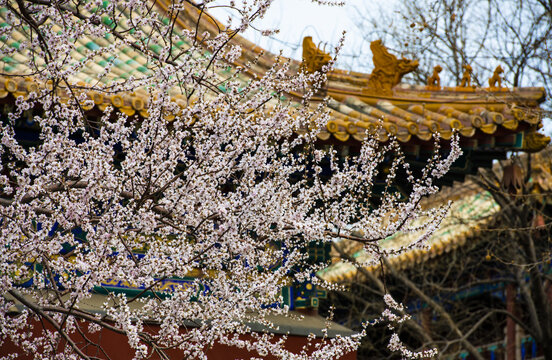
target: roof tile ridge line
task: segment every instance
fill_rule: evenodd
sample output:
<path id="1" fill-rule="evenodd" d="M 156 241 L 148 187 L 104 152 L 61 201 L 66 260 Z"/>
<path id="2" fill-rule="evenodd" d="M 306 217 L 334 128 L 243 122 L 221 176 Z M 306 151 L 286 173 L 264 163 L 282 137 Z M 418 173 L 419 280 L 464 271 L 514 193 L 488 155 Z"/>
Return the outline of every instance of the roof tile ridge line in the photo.
<path id="1" fill-rule="evenodd" d="M 241 46 L 242 52 L 247 52 L 250 56 L 252 58 L 262 53 L 266 58 L 263 65 L 268 68 L 267 60 L 279 57 L 297 64 L 298 65 L 301 63 L 297 60 L 277 55 L 257 45 L 244 37 L 238 32 L 233 37 L 232 42 L 234 42 Z M 207 15 L 200 18 L 200 26 L 202 26 L 209 31 L 215 30 L 213 26 L 217 27 L 217 31 L 223 31 L 227 27 L 206 11 L 203 12 Z M 154 0 L 158 6 L 166 12 L 168 12 L 169 7 L 168 2 L 171 0 Z M 183 19 L 183 15 L 180 14 L 176 19 L 177 24 L 182 28 L 187 29 L 188 27 Z M 184 2 L 186 7 L 195 11 L 200 11 L 188 2 Z M 235 66 L 242 66 L 245 64 L 235 61 L 230 63 Z M 263 63 L 262 59 L 260 63 Z"/>
<path id="2" fill-rule="evenodd" d="M 542 88 L 534 87 L 528 87 L 498 88 L 498 91 L 493 91 L 490 89 L 497 89 L 491 87 L 487 88 L 483 87 L 475 87 L 475 92 L 479 91 L 487 94 L 487 96 L 498 93 L 507 93 L 514 94 L 521 90 L 525 90 L 532 89 L 536 90 Z M 238 44 L 243 45 L 242 50 L 245 49 L 250 53 L 255 51 L 250 50 L 252 47 L 260 49 L 265 55 L 271 55 L 276 57 L 276 55 L 248 40 L 238 33 L 235 37 Z M 426 85 L 418 84 L 398 83 L 393 89 L 401 90 L 428 91 L 435 93 L 442 93 L 446 91 L 442 90 L 429 90 Z M 213 23 L 220 29 L 224 28 L 221 22 L 207 12 L 204 13 L 207 14 L 208 19 L 202 17 L 202 22 Z M 157 4 L 165 11 L 168 11 L 168 0 L 152 0 Z M 176 19 L 179 24 L 182 28 L 187 28 L 180 17 Z M 457 87 L 451 87 L 445 92 L 452 93 L 458 93 L 458 91 L 454 90 Z M 188 7 L 198 11 L 190 2 L 183 3 Z M 368 76 L 371 74 L 354 72 L 355 75 L 360 76 L 364 75 Z M 337 73 L 347 72 L 346 70 L 340 69 L 335 69 Z M 285 58 L 295 63 L 301 63 L 294 59 Z M 237 66 L 243 65 L 238 63 L 232 63 Z"/>
<path id="3" fill-rule="evenodd" d="M 244 50 L 253 57 L 262 52 L 267 58 L 274 58 L 278 57 L 290 61 L 296 65 L 300 65 L 301 61 L 291 58 L 280 56 L 265 49 L 244 37 L 239 33 L 237 33 L 233 40 L 242 46 L 242 53 Z M 335 68 L 330 71 L 329 74 L 340 75 L 348 75 L 356 78 L 367 77 L 371 74 L 361 72 L 344 70 L 346 69 Z M 201 22 L 205 24 L 206 23 L 215 24 L 219 29 L 223 29 L 226 27 L 213 16 L 206 11 L 203 13 L 207 14 L 208 19 L 202 17 Z M 168 12 L 168 2 L 171 0 L 154 0 L 164 11 Z M 183 28 L 187 27 L 182 19 L 180 14 L 176 22 Z M 185 6 L 194 10 L 199 11 L 188 2 L 184 2 Z M 236 66 L 242 66 L 243 64 L 235 62 L 231 63 Z M 209 27 L 204 25 L 205 29 Z"/>

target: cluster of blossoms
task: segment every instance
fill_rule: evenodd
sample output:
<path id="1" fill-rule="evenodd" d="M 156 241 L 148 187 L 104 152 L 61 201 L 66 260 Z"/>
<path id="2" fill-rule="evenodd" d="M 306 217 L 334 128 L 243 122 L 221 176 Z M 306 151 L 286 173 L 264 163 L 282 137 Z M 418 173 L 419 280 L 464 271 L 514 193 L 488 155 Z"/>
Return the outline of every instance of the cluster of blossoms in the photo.
<path id="1" fill-rule="evenodd" d="M 235 41 L 236 34 L 266 12 L 271 1 L 244 1 L 239 11 L 241 21 L 238 29 L 207 29 L 202 23 L 211 2 L 174 1 L 166 6 L 140 0 L 4 1 L 1 58 L 10 54 L 11 34 L 18 34 L 19 55 L 25 58 L 9 76 L 18 81 L 30 78 L 38 85 L 17 99 L 0 124 L 0 249 L 0 341 L 10 340 L 38 358 L 54 356 L 61 341 L 68 345 L 56 358 L 88 357 L 70 335 L 83 331 L 81 321 L 86 321 L 90 334 L 102 327 L 127 336 L 136 358 L 146 358 L 154 352 L 164 358 L 165 349 L 178 349 L 185 358 L 205 358 L 207 349 L 217 342 L 283 358 L 336 358 L 357 348 L 362 334 L 330 339 L 292 355 L 281 341 L 268 334 L 253 334 L 250 341 L 238 335 L 250 333 L 249 323 L 271 324 L 268 316 L 289 314 L 287 306 L 270 306 L 282 303 L 280 288 L 291 279 L 309 279 L 317 268 L 307 263 L 303 250 L 310 241 L 331 242 L 340 237 L 360 241 L 380 257 L 377 241 L 399 231 L 408 231 L 409 224 L 420 217 L 419 199 L 436 191 L 432 178 L 441 176 L 458 154 L 457 145 L 446 160 L 435 159 L 420 178 L 410 178 L 413 190 L 410 199 L 404 202 L 390 189 L 379 195 L 379 207 L 369 203 L 382 163 L 399 148 L 392 140 L 386 147 L 370 137 L 364 143 L 359 157 L 343 160 L 335 150 L 325 151 L 316 146 L 317 133 L 330 118 L 323 102 L 314 105 L 312 84 L 323 84 L 324 74 L 306 74 L 282 58 L 265 67 L 259 57 L 247 59 Z M 107 282 L 127 282 L 153 295 L 130 297 L 109 293 L 99 311 L 88 311 L 83 307 L 100 284 Z M 21 141 L 16 125 L 21 117 L 29 117 L 39 137 L 32 145 Z M 194 273 L 193 286 L 177 286 L 167 293 L 160 287 L 165 279 L 186 277 Z M 142 70 L 121 76 L 125 54 L 140 62 Z M 146 100 L 139 116 L 124 110 L 129 96 Z M 396 156 L 386 176 L 390 185 L 401 166 L 407 170 L 403 157 Z M 28 326 L 33 318 L 50 324 L 33 334 Z M 145 325 L 152 321 L 160 325 L 157 333 L 148 332 Z M 294 102 L 284 95 L 303 92 L 304 97 Z M 195 24 L 178 23 L 182 17 L 195 19 Z M 101 113 L 89 111 L 96 102 Z M 101 99 L 110 97 L 113 104 L 106 105 Z M 7 316 L 18 305 L 18 315 Z"/>
<path id="2" fill-rule="evenodd" d="M 385 294 L 383 299 L 387 308 L 382 313 L 379 318 L 374 319 L 370 324 L 385 323 L 390 331 L 395 331 L 400 324 L 410 319 L 410 315 L 407 314 L 403 305 L 396 302 L 390 294 Z M 424 359 L 431 358 L 437 355 L 437 348 L 419 351 L 412 351 L 401 341 L 397 332 L 393 332 L 389 340 L 388 349 L 394 352 L 399 352 L 405 359 Z"/>

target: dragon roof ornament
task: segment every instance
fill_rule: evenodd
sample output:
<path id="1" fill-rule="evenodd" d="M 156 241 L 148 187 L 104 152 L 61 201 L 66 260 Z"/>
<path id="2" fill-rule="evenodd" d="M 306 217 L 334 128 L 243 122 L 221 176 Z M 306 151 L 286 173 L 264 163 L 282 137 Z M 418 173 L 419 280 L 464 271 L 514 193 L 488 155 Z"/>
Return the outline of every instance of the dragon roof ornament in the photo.
<path id="1" fill-rule="evenodd" d="M 392 88 L 401 82 L 402 77 L 407 74 L 414 71 L 418 68 L 419 62 L 416 60 L 412 60 L 404 58 L 399 59 L 394 55 L 389 52 L 387 48 L 383 45 L 382 40 L 376 40 L 371 42 L 370 46 L 373 56 L 374 69 L 371 74 L 368 83 L 367 91 L 387 95 L 392 94 Z"/>

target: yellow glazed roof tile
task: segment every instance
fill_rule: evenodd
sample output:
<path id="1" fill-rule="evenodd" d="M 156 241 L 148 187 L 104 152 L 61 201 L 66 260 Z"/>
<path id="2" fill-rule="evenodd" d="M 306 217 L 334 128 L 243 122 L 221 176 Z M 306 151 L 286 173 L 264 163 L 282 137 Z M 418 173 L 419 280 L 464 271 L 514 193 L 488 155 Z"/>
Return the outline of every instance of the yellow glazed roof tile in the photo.
<path id="1" fill-rule="evenodd" d="M 402 270 L 455 249 L 465 244 L 468 238 L 475 236 L 480 228 L 489 223 L 495 213 L 499 211 L 499 207 L 492 198 L 491 194 L 478 188 L 471 182 L 461 184 L 453 189 L 447 190 L 427 202 L 426 206 L 433 206 L 444 203 L 449 200 L 456 199 L 440 227 L 428 240 L 429 249 L 416 249 L 410 250 L 396 257 L 390 258 L 391 263 Z M 326 281 L 339 282 L 362 276 L 355 265 L 335 259 L 332 265 L 317 274 Z M 382 241 L 381 246 L 388 250 L 397 249 L 404 245 L 409 244 L 421 235 L 422 231 L 410 233 L 399 233 Z M 371 256 L 355 244 L 351 244 L 346 251 L 353 256 L 358 263 L 367 263 Z M 378 266 L 367 266 L 365 270 L 378 273 Z"/>
<path id="2" fill-rule="evenodd" d="M 375 64 L 385 64 L 385 73 L 400 80 L 389 85 L 388 79 L 383 78 L 377 68 L 370 74 L 333 69 L 328 75 L 328 80 L 322 95 L 330 98 L 329 103 L 336 125 L 328 123 L 328 132 L 324 132 L 319 136 L 323 140 L 334 138 L 340 141 L 346 141 L 363 139 L 365 134 L 374 132 L 379 123 L 388 136 L 380 135 L 380 140 L 387 141 L 389 135 L 395 135 L 400 142 L 429 141 L 433 133 L 439 132 L 444 139 L 449 138 L 453 129 L 459 129 L 462 137 L 468 138 L 518 132 L 540 123 L 538 104 L 544 100 L 544 90 L 540 88 L 486 88 L 436 87 L 402 84 L 396 68 L 389 68 L 389 59 L 398 61 L 394 55 L 389 53 L 380 41 L 376 41 L 370 46 L 374 53 Z M 148 76 L 153 64 L 149 64 L 146 57 L 130 47 L 96 53 L 70 82 L 92 84 L 96 81 L 107 83 L 132 76 L 137 77 Z M 236 61 L 236 65 L 242 65 L 252 59 L 259 59 L 245 76 L 261 76 L 275 61 L 275 56 L 238 35 L 232 40 L 243 47 L 241 58 Z M 5 75 L 30 75 L 25 50 L 18 50 L 0 60 L 0 68 Z M 94 39 L 83 38 L 77 39 L 77 50 L 71 53 L 74 63 L 86 60 L 86 56 L 99 49 L 108 49 L 112 42 L 110 38 Z M 186 3 L 177 21 L 180 32 L 194 27 L 198 17 L 198 9 Z M 120 106 L 104 98 L 104 104 L 110 102 L 118 109 L 130 113 L 136 97 L 143 104 L 147 104 L 147 96 L 134 94 L 121 95 L 127 100 Z M 4 44 L 16 49 L 19 42 L 26 38 L 25 29 L 15 29 L 0 40 Z M 199 25 L 199 30 L 213 33 L 224 27 L 210 16 L 202 16 Z M 30 82 L 22 83 L 21 78 L 15 92 L 6 87 L 0 90 L 0 96 L 5 97 L 8 93 L 25 94 Z M 188 48 L 189 44 L 183 40 L 173 45 L 182 51 Z M 167 8 L 167 1 L 157 1 L 161 15 Z M 99 80 L 98 75 L 108 65 L 112 66 L 107 75 Z M 293 70 L 299 69 L 301 62 L 290 60 Z M 147 45 L 153 50 L 163 45 L 151 42 Z M 5 22 L 5 12 L 0 11 L 0 23 Z M 412 69 L 419 65 L 416 61 L 409 61 Z M 386 62 L 378 61 L 378 56 L 386 56 Z M 121 17 L 128 20 L 129 15 L 123 11 Z M 9 79 L 2 77 L 0 83 Z M 97 104 L 101 111 L 104 105 Z M 293 98 L 302 94 L 291 94 Z"/>

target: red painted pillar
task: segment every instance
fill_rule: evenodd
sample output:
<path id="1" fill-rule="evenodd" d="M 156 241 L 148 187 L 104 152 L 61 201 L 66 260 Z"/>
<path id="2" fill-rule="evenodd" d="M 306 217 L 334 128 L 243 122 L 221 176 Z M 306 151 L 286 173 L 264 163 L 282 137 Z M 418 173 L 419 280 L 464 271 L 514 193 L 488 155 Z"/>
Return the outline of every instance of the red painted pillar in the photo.
<path id="1" fill-rule="evenodd" d="M 516 325 L 513 319 L 508 316 L 506 324 L 506 360 L 516 360 Z M 506 287 L 506 307 L 508 312 L 515 315 L 516 313 L 515 308 L 515 304 L 516 288 L 514 284 L 510 283 Z"/>
<path id="2" fill-rule="evenodd" d="M 552 308 L 552 284 L 549 280 L 545 280 L 545 288 L 547 295 L 549 307 L 550 305 Z"/>

